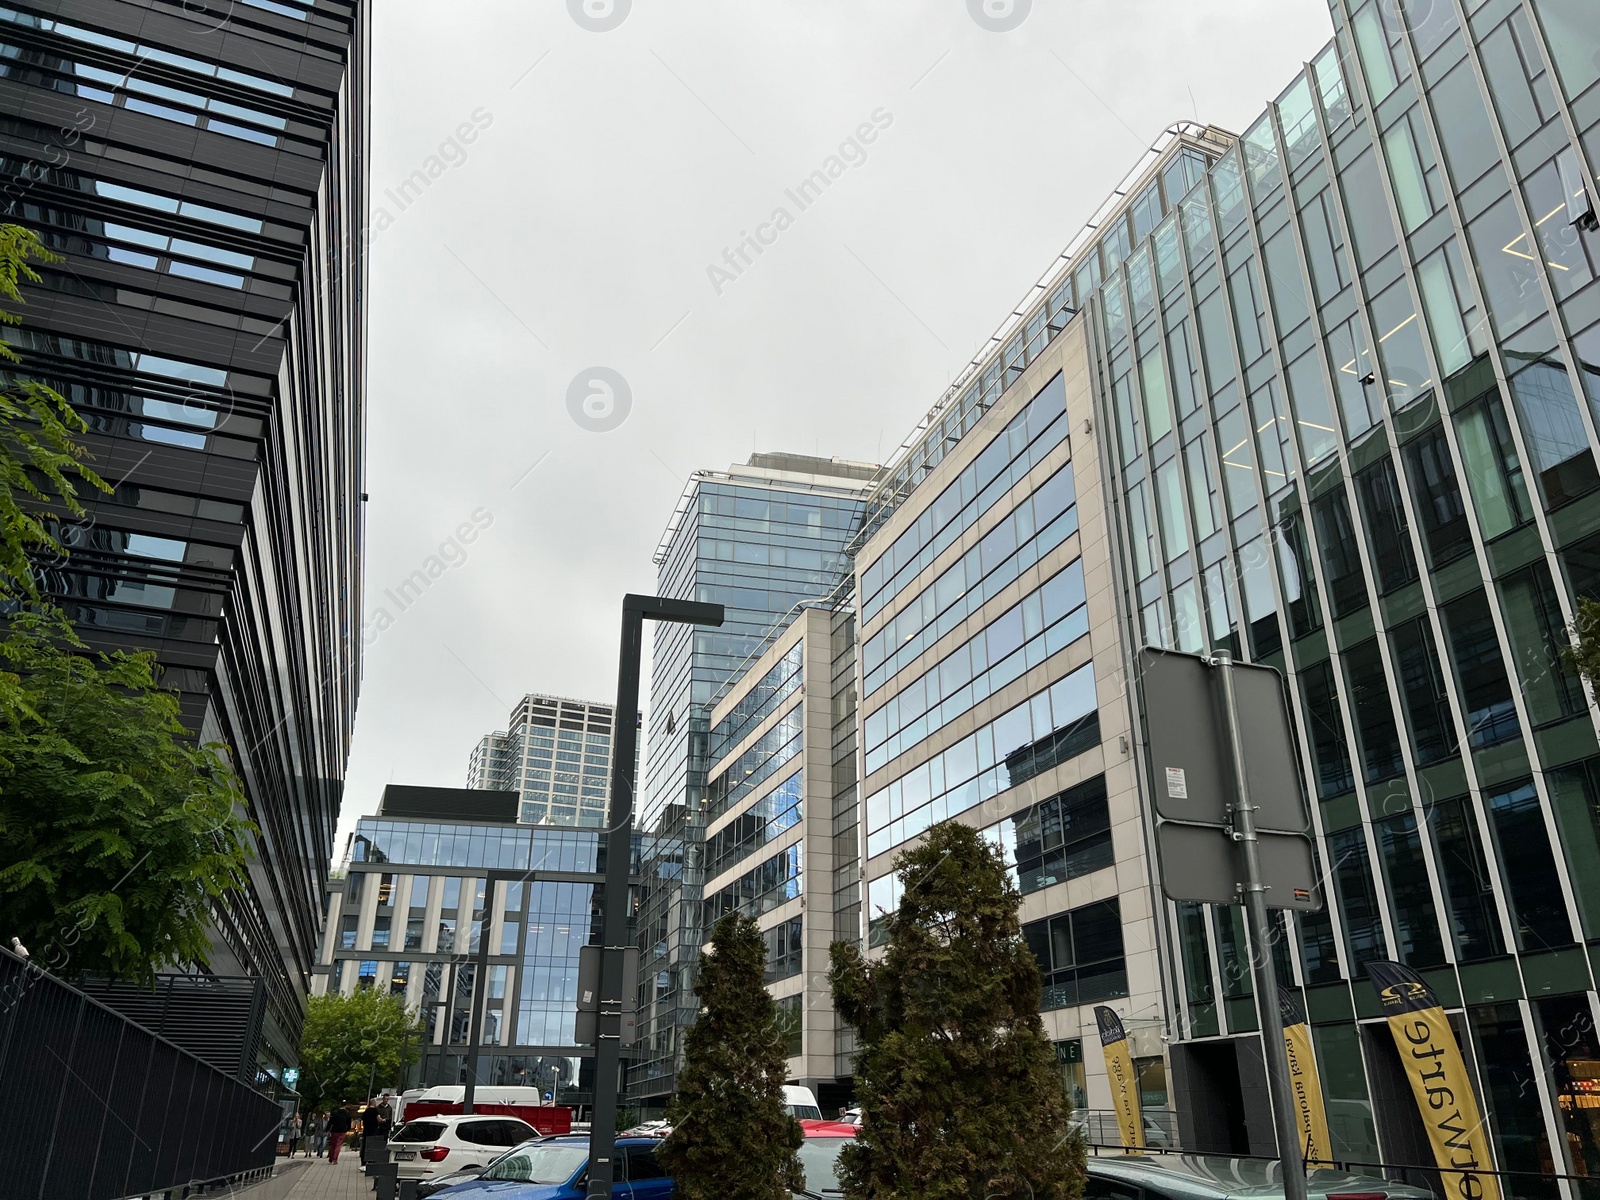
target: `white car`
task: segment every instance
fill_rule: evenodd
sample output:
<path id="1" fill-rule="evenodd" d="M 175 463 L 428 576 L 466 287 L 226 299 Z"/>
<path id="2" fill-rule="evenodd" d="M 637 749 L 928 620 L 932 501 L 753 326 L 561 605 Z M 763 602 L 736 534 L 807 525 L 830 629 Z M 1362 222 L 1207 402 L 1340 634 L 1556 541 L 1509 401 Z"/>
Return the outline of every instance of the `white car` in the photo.
<path id="1" fill-rule="evenodd" d="M 417 1118 L 401 1126 L 389 1140 L 390 1159 L 398 1165 L 398 1179 L 425 1179 L 450 1174 L 472 1165 L 485 1166 L 510 1148 L 540 1136 L 533 1127 L 518 1118 L 488 1114 L 441 1115 Z"/>

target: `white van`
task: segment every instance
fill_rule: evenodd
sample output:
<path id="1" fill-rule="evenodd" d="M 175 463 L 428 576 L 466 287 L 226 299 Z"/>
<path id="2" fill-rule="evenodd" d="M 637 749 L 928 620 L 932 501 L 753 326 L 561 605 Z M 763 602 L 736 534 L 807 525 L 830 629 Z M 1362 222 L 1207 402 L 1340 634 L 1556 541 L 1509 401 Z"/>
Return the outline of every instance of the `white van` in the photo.
<path id="1" fill-rule="evenodd" d="M 786 1085 L 783 1089 L 786 1113 L 799 1120 L 821 1120 L 821 1112 L 817 1101 L 811 1090 L 807 1087 Z"/>

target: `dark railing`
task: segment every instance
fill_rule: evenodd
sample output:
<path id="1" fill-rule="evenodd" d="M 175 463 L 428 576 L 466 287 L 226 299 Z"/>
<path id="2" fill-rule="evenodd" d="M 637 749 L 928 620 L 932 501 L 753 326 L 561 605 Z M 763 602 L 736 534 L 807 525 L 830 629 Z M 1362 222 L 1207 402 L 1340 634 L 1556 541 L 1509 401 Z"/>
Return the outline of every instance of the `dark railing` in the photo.
<path id="1" fill-rule="evenodd" d="M 1561 1183 L 1566 1180 L 1579 1200 L 1600 1200 L 1600 1177 L 1525 1171 L 1485 1171 L 1474 1174 L 1498 1179 L 1503 1200 L 1560 1200 L 1562 1193 Z M 1443 1200 L 1460 1200 L 1461 1190 L 1446 1185 L 1437 1166 L 1398 1164 L 1349 1160 L 1314 1161 L 1311 1165 L 1376 1178 L 1417 1188 Z M 1226 1181 L 1227 1170 L 1219 1165 L 1231 1161 L 1263 1161 L 1275 1166 L 1278 1161 L 1275 1157 L 1243 1154 L 1184 1151 L 1151 1146 L 1142 1152 L 1148 1155 L 1173 1154 L 1188 1158 L 1204 1158 L 1206 1172 Z M 1119 1156 L 1126 1153 L 1119 1141 L 1099 1139 L 1090 1135 L 1088 1152 L 1093 1156 Z"/>
<path id="2" fill-rule="evenodd" d="M 0 1126 L 8 1143 L 0 1195 L 58 1200 L 107 1200 L 167 1193 L 182 1195 L 202 1184 L 264 1176 L 272 1172 L 281 1111 L 273 1101 L 20 958 L 0 948 Z"/>

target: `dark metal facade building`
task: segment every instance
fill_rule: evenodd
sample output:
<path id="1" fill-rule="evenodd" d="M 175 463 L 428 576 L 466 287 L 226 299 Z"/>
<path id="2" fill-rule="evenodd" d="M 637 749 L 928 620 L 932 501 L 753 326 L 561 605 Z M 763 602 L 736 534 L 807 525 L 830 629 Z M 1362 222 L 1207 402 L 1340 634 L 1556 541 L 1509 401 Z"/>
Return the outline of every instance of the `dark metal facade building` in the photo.
<path id="1" fill-rule="evenodd" d="M 4 218 L 33 227 L 62 259 L 29 291 L 25 327 L 11 336 L 29 375 L 57 387 L 89 422 L 93 467 L 116 489 L 62 535 L 71 555 L 47 567 L 47 584 L 94 646 L 154 649 L 192 732 L 230 746 L 259 832 L 249 889 L 217 910 L 216 973 L 260 977 L 268 989 L 262 1065 L 291 1060 L 315 956 L 323 871 L 331 851 L 358 685 L 364 369 L 364 255 L 360 225 L 366 206 L 368 8 L 346 0 L 33 0 L 0 10 L 0 178 Z"/>

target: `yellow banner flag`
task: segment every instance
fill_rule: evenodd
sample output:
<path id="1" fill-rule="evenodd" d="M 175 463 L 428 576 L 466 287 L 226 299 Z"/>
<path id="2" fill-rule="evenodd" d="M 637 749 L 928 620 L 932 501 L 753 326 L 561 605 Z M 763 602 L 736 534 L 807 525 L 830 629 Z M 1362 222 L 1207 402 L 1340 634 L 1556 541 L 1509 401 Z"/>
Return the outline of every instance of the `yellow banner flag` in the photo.
<path id="1" fill-rule="evenodd" d="M 1436 995 L 1416 972 L 1400 964 L 1384 961 L 1366 963 L 1366 971 L 1378 994 L 1435 1155 L 1447 1196 L 1453 1200 L 1501 1200 L 1501 1191 L 1493 1169 L 1488 1130 L 1481 1117 L 1477 1100 L 1453 1031 Z"/>
<path id="2" fill-rule="evenodd" d="M 1121 1142 L 1124 1148 L 1131 1150 L 1142 1149 L 1145 1145 L 1137 1077 L 1125 1030 L 1117 1014 L 1110 1007 L 1098 1006 L 1094 1010 L 1111 1088 L 1113 1108 L 1116 1114 Z"/>
<path id="3" fill-rule="evenodd" d="M 1280 1014 L 1289 1068 L 1291 1091 L 1299 1124 L 1302 1160 L 1309 1166 L 1331 1166 L 1333 1158 L 1323 1092 L 1306 1019 L 1293 994 L 1279 987 Z"/>

